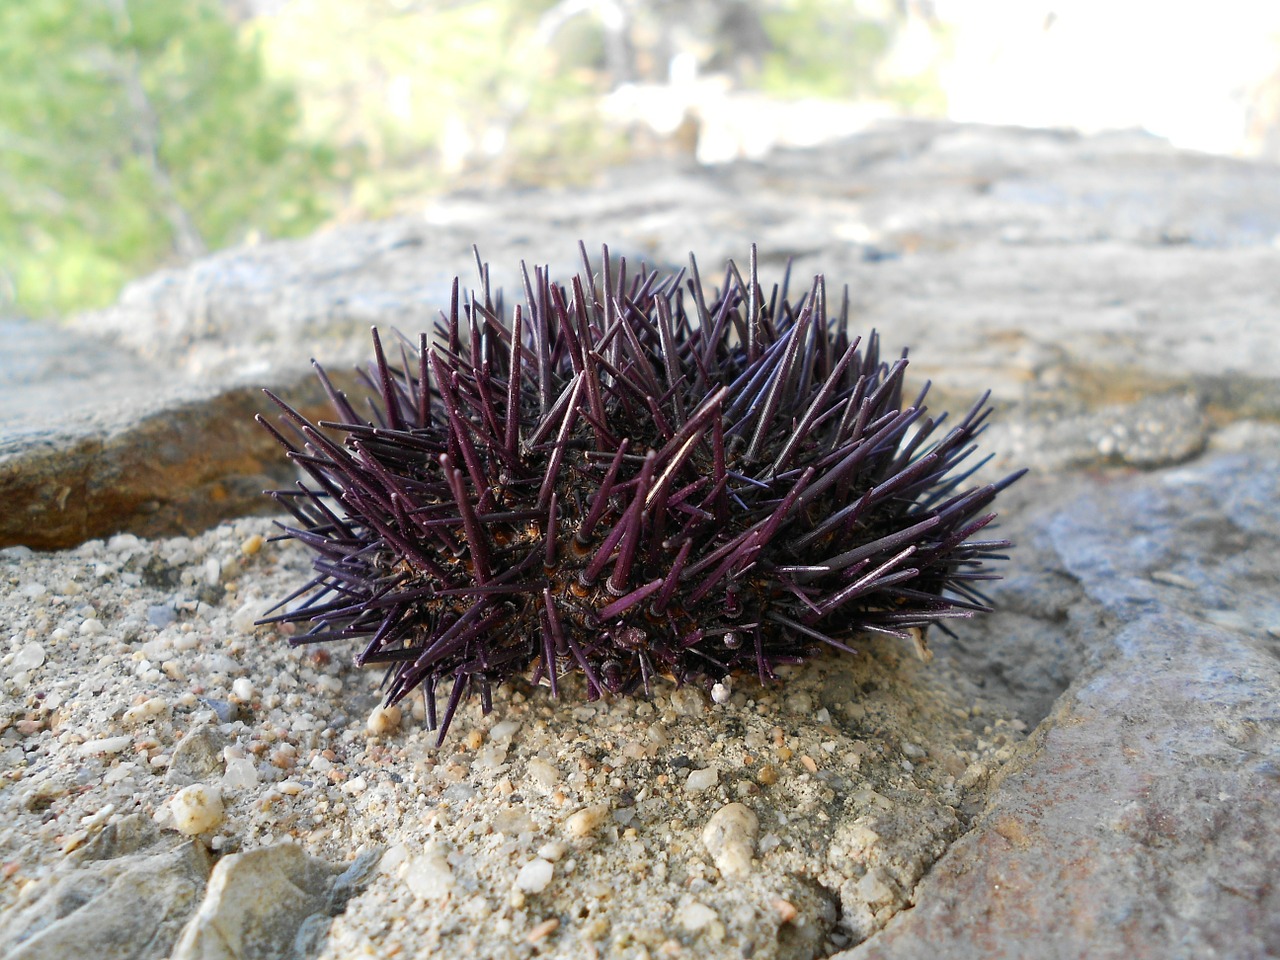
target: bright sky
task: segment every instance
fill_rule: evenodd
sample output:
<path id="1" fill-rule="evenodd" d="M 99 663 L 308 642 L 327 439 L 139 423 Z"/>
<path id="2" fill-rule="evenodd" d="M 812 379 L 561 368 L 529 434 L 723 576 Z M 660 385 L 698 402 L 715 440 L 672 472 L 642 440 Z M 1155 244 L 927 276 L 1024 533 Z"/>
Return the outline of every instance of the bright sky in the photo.
<path id="1" fill-rule="evenodd" d="M 1087 130 L 1141 126 L 1184 147 L 1226 153 L 1243 151 L 1248 107 L 1267 78 L 1280 91 L 1280 0 L 974 0 L 934 0 L 938 17 L 953 26 L 954 49 L 951 62 L 942 73 L 952 115 L 956 120 L 1047 126 L 1072 126 Z"/>

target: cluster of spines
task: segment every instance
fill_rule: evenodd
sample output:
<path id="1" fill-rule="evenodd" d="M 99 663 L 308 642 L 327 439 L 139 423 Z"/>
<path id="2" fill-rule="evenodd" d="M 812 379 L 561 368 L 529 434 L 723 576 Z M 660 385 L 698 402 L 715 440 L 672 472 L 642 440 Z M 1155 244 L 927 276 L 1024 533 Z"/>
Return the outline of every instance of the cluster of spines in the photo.
<path id="1" fill-rule="evenodd" d="M 821 644 L 843 650 L 859 630 L 915 637 L 930 624 L 988 609 L 975 583 L 995 577 L 982 566 L 1010 544 L 972 538 L 994 518 L 983 511 L 1016 476 L 964 491 L 960 487 L 986 460 L 959 472 L 990 412 L 985 396 L 943 437 L 923 406 L 927 383 L 911 406 L 901 405 L 906 358 L 881 362 L 877 337 L 850 338 L 847 290 L 838 313 L 829 317 L 822 277 L 793 305 L 787 298 L 788 277 L 764 297 L 753 246 L 748 279 L 730 262 L 718 293 L 708 300 L 696 265 L 667 278 L 603 258 L 599 285 L 583 248 L 584 274 L 565 287 L 552 283 L 545 269 L 523 270 L 525 302 L 508 315 L 477 255 L 481 292 L 461 299 L 458 281 L 432 340 L 401 341 L 396 365 L 374 330 L 374 361 L 362 372 L 368 409 L 363 413 L 316 367 L 339 419 L 313 425 L 277 398 L 288 434 L 267 425 L 315 484 L 272 493 L 299 522 L 284 531 L 315 551 L 315 576 L 280 605 L 297 604 L 265 620 L 311 623 L 297 643 L 365 637 L 358 664 L 387 664 L 389 703 L 420 687 L 426 692 L 429 724 L 444 733 L 464 696 L 477 691 L 487 712 L 493 684 L 524 673 L 557 689 L 564 669 L 582 671 L 590 697 L 645 688 L 660 674 L 682 682 L 710 682 L 747 670 L 767 682 L 778 664 L 799 662 Z M 437 686 L 452 681 L 444 716 L 436 716 Z"/>

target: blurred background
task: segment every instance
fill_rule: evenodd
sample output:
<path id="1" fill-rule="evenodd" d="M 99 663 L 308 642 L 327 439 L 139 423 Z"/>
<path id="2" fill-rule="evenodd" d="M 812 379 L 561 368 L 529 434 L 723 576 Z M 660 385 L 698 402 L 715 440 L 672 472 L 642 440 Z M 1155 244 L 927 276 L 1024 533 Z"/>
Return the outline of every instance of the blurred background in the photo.
<path id="1" fill-rule="evenodd" d="M 717 164 L 850 135 L 882 118 L 900 116 L 1077 129 L 1141 128 L 1189 149 L 1280 161 L 1280 2 L 1266 0 L 521 0 L 0 0 L 0 313 L 48 318 L 112 302 L 128 279 L 227 246 L 303 234 L 333 224 L 410 212 L 441 191 L 590 182 L 605 167 L 663 158 L 689 164 Z"/>

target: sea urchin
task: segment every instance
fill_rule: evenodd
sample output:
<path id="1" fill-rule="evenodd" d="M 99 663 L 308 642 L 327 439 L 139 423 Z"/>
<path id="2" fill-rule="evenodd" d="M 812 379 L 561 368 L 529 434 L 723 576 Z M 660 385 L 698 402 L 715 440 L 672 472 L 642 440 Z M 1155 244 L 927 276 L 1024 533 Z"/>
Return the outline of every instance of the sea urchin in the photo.
<path id="1" fill-rule="evenodd" d="M 363 637 L 356 664 L 387 664 L 387 703 L 424 689 L 429 723 L 443 737 L 463 697 L 478 693 L 487 713 L 493 685 L 523 674 L 556 694 L 565 671 L 582 671 L 590 698 L 651 688 L 655 676 L 708 685 L 740 672 L 768 682 L 779 664 L 797 663 L 823 646 L 844 650 L 860 630 L 915 639 L 931 624 L 989 609 L 975 582 L 995 578 L 983 565 L 1011 544 L 974 538 L 994 518 L 985 508 L 1019 473 L 992 485 L 964 488 L 980 464 L 967 464 L 990 411 L 985 395 L 944 435 L 922 405 L 927 386 L 908 407 L 901 403 L 906 356 L 882 362 L 877 335 L 850 338 L 847 297 L 831 312 L 821 275 L 794 304 L 787 299 L 787 277 L 766 296 L 758 282 L 754 246 L 747 279 L 730 262 L 719 291 L 706 295 L 695 261 L 675 276 L 611 265 L 606 247 L 598 276 L 582 248 L 584 273 L 561 287 L 543 269 L 523 270 L 525 302 L 508 314 L 477 254 L 481 289 L 459 303 L 459 284 L 432 337 L 401 341 L 392 360 L 373 332 L 374 360 L 361 374 L 369 396 L 355 404 L 316 366 L 338 418 L 313 424 L 282 402 L 282 430 L 263 422 L 312 481 L 271 493 L 298 522 L 283 531 L 314 551 L 314 575 L 261 622 L 310 623 L 294 644 Z M 445 680 L 450 692 L 441 717 L 435 700 Z"/>

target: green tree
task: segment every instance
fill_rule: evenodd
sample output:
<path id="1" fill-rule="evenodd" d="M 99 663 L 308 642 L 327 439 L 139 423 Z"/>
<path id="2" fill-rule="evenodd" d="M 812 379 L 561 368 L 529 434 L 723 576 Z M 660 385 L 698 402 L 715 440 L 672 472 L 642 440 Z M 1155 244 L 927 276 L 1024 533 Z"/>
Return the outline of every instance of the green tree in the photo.
<path id="1" fill-rule="evenodd" d="M 0 0 L 0 283 L 21 312 L 40 315 L 111 302 L 125 281 L 143 270 L 189 258 L 257 233 L 277 235 L 305 232 L 326 217 L 333 157 L 324 149 L 300 140 L 297 107 L 291 91 L 265 78 L 257 49 L 243 45 L 215 0 Z"/>

